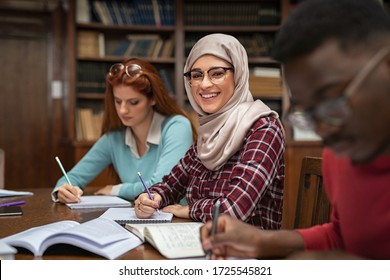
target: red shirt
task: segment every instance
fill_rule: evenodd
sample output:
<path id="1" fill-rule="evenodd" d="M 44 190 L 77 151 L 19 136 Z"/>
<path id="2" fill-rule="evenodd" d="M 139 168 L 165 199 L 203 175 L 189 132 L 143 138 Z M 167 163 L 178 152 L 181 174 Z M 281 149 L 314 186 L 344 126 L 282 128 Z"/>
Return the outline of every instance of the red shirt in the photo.
<path id="1" fill-rule="evenodd" d="M 302 235 L 305 241 L 305 249 L 310 250 L 323 250 L 340 248 L 350 253 L 373 259 L 390 259 L 390 156 L 382 156 L 369 163 L 360 165 L 352 165 L 349 159 L 338 157 L 326 148 L 323 154 L 323 171 L 325 187 L 332 206 L 331 222 L 323 225 L 304 230 L 298 230 Z"/>
<path id="2" fill-rule="evenodd" d="M 189 215 L 193 220 L 205 222 L 212 219 L 213 207 L 217 200 L 221 201 L 220 211 L 263 229 L 279 229 L 281 225 L 284 181 L 284 155 L 285 145 L 283 133 L 280 122 L 273 118 L 267 117 L 258 119 L 247 133 L 241 150 L 237 152 L 219 169 L 215 171 L 208 170 L 202 163 L 197 155 L 196 145 L 191 146 L 188 152 L 172 170 L 170 174 L 164 177 L 162 182 L 150 187 L 151 191 L 159 193 L 163 197 L 162 207 L 179 201 L 185 195 L 189 204 Z"/>

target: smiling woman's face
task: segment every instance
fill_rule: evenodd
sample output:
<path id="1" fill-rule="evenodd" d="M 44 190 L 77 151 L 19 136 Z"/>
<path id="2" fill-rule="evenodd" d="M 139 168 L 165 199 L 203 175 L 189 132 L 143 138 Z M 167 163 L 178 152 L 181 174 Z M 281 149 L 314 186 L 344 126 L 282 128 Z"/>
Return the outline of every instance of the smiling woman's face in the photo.
<path id="1" fill-rule="evenodd" d="M 199 85 L 191 86 L 191 93 L 195 101 L 203 111 L 209 114 L 215 113 L 223 107 L 233 95 L 235 85 L 234 84 L 234 75 L 233 71 L 226 71 L 223 81 L 217 84 L 213 84 L 206 73 L 210 68 L 219 66 L 222 67 L 232 67 L 229 63 L 224 60 L 211 55 L 204 55 L 195 62 L 191 68 L 191 70 L 196 69 L 200 70 L 201 72 L 205 73 L 203 80 Z"/>

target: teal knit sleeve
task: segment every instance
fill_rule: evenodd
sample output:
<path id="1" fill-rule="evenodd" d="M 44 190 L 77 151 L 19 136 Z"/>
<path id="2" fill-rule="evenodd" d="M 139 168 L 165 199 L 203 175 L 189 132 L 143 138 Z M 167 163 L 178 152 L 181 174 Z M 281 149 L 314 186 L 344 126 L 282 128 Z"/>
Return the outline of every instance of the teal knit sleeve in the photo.
<path id="1" fill-rule="evenodd" d="M 67 174 L 72 184 L 81 188 L 83 188 L 89 183 L 106 167 L 112 162 L 111 155 L 109 148 L 109 140 L 107 135 L 103 135 L 93 146 L 88 152 Z M 57 182 L 54 191 L 56 191 L 60 186 L 66 182 L 64 175 Z"/>
<path id="2" fill-rule="evenodd" d="M 185 154 L 193 142 L 192 137 L 192 131 L 190 121 L 186 118 L 182 116 L 175 116 L 166 119 L 162 125 L 162 133 L 160 143 L 158 146 L 158 153 L 159 155 L 156 161 L 152 162 L 145 162 L 143 166 L 139 166 L 140 169 L 144 168 L 145 169 L 154 170 L 153 174 L 147 177 L 143 176 L 148 187 L 161 181 L 163 176 L 169 174 L 171 170 Z M 119 196 L 132 200 L 136 198 L 140 193 L 144 192 L 144 188 L 141 182 L 139 180 L 136 184 L 123 183 L 123 184 L 119 192 Z"/>

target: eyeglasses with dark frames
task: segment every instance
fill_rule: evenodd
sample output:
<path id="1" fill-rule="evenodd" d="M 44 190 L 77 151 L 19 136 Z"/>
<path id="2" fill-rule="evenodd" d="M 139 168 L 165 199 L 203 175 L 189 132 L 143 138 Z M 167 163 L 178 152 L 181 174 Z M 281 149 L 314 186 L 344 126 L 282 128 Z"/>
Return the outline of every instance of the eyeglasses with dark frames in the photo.
<path id="1" fill-rule="evenodd" d="M 199 69 L 194 69 L 185 73 L 184 74 L 188 81 L 191 86 L 197 86 L 202 83 L 206 72 L 207 75 L 209 80 L 214 84 L 219 84 L 223 82 L 225 80 L 227 71 L 234 71 L 234 67 L 227 67 L 217 66 L 211 68 L 206 71 L 203 71 Z"/>
<path id="2" fill-rule="evenodd" d="M 124 70 L 125 70 L 126 75 L 131 78 L 136 78 L 140 76 L 142 72 L 142 70 L 141 66 L 137 64 L 133 64 L 125 65 L 121 63 L 117 63 L 115 64 L 114 64 L 110 67 L 109 72 L 110 77 L 115 78 Z"/>
<path id="3" fill-rule="evenodd" d="M 302 110 L 295 105 L 290 105 L 288 112 L 284 119 L 286 124 L 298 127 L 302 129 L 311 130 L 315 128 L 315 120 L 320 120 L 330 125 L 336 126 L 340 126 L 344 125 L 347 119 L 352 113 L 348 102 L 350 98 L 359 88 L 370 75 L 390 53 L 390 47 L 385 47 L 372 57 L 368 62 L 352 79 L 343 92 L 341 96 L 321 103 L 317 106 L 308 110 Z"/>

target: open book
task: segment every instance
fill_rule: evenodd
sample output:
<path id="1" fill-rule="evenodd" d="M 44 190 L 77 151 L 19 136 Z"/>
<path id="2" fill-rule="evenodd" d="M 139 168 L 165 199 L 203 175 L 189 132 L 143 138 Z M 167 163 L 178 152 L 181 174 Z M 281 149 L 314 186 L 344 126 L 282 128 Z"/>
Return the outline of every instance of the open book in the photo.
<path id="1" fill-rule="evenodd" d="M 114 259 L 143 243 L 140 240 L 117 223 L 111 220 L 99 217 L 99 218 L 88 221 L 81 224 L 77 222 L 69 220 L 61 221 L 37 227 L 0 239 L 9 245 L 16 247 L 21 247 L 29 250 L 36 256 L 42 256 L 47 248 L 55 244 L 69 244 L 86 250 L 102 256 L 108 259 Z"/>
<path id="2" fill-rule="evenodd" d="M 109 208 L 100 216 L 107 219 L 113 220 L 121 225 L 126 226 L 124 225 L 128 223 L 135 224 L 139 224 L 162 223 L 171 223 L 173 218 L 173 214 L 160 211 L 160 213 L 155 212 L 150 218 L 146 219 L 142 219 L 137 217 L 135 213 L 135 208 Z"/>
<path id="3" fill-rule="evenodd" d="M 147 241 L 164 256 L 170 259 L 185 258 L 200 257 L 205 255 L 200 242 L 200 227 L 204 224 L 197 222 L 191 222 L 189 223 L 173 223 L 151 224 L 126 224 L 125 228 L 140 238 L 143 242 Z"/>
<path id="4" fill-rule="evenodd" d="M 126 200 L 116 196 L 102 195 L 92 195 L 88 196 L 81 196 L 80 198 L 80 202 L 76 203 L 69 203 L 65 204 L 70 208 L 72 209 L 91 208 L 97 208 L 118 207 L 130 207 L 131 203 L 130 202 Z"/>

